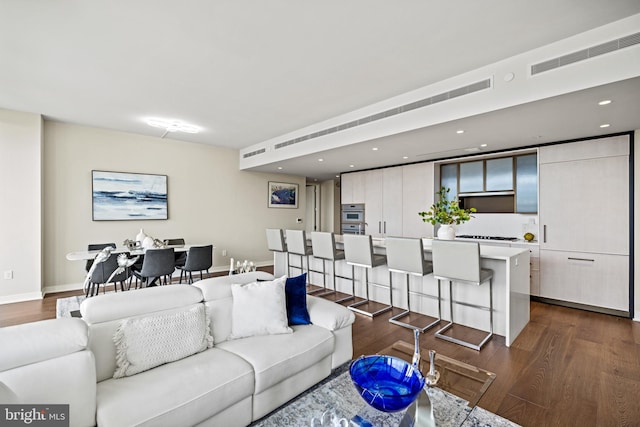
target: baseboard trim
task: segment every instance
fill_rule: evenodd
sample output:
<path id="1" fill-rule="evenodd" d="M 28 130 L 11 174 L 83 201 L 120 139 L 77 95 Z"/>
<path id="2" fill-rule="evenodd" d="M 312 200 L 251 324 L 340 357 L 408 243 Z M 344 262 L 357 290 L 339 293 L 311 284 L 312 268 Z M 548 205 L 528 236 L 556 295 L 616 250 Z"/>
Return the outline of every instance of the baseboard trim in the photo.
<path id="1" fill-rule="evenodd" d="M 43 292 L 31 292 L 29 293 L 17 294 L 0 297 L 0 305 L 35 300 L 41 300 L 44 296 Z"/>
<path id="2" fill-rule="evenodd" d="M 565 301 L 542 297 L 536 296 L 531 296 L 530 299 L 535 301 L 577 309 L 622 317 L 629 318 L 631 317 L 629 312 L 625 311 L 601 307 L 577 303 Z"/>

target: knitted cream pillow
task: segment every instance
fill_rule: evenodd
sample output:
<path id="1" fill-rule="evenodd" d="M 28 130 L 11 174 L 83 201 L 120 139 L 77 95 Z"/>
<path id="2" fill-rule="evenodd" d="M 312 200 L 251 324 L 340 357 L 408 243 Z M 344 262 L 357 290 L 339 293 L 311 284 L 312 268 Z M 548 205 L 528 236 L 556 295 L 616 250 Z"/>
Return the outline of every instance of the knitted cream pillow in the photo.
<path id="1" fill-rule="evenodd" d="M 213 343 L 208 316 L 204 305 L 200 304 L 191 309 L 169 314 L 128 319 L 121 322 L 113 337 L 116 347 L 116 362 L 117 366 L 113 378 L 120 378 L 133 375 L 150 369 L 166 363 L 173 362 L 212 347 Z"/>

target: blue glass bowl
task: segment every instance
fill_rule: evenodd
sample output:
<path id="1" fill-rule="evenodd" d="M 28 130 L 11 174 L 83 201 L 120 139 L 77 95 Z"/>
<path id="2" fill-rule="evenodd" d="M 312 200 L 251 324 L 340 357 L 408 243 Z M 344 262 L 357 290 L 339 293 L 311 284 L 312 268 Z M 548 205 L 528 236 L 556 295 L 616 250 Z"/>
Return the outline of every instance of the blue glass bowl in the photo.
<path id="1" fill-rule="evenodd" d="M 370 405 L 376 409 L 385 412 L 394 412 L 404 410 L 416 400 L 425 385 L 425 380 L 420 371 L 404 360 L 395 357 L 383 355 L 374 355 L 370 356 L 362 356 L 351 363 L 349 371 L 352 381 L 362 398 Z"/>

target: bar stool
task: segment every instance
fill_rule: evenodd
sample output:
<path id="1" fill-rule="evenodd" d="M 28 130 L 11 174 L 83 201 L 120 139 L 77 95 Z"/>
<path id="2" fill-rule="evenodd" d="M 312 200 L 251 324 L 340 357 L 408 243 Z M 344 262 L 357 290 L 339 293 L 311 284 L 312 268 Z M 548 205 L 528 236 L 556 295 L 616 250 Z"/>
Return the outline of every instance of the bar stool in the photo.
<path id="1" fill-rule="evenodd" d="M 282 229 L 266 229 L 267 242 L 268 248 L 270 251 L 274 252 L 274 271 L 275 269 L 275 253 L 287 254 L 285 258 L 286 262 L 285 271 L 289 272 L 288 264 L 288 260 L 287 247 L 285 240 L 284 233 Z"/>
<path id="2" fill-rule="evenodd" d="M 313 257 L 322 260 L 323 287 L 326 292 L 316 296 L 325 296 L 337 293 L 336 281 L 336 277 L 350 280 L 352 284 L 352 291 L 351 295 L 343 298 L 332 300 L 337 303 L 355 299 L 354 270 L 354 265 L 351 266 L 352 273 L 351 277 L 336 275 L 335 270 L 336 266 L 335 261 L 345 259 L 345 254 L 343 250 L 337 250 L 335 242 L 335 237 L 334 233 L 328 232 L 312 232 L 311 236 Z M 333 290 L 328 290 L 326 286 L 326 276 L 325 261 L 332 261 L 332 276 Z"/>
<path id="3" fill-rule="evenodd" d="M 424 332 L 437 325 L 441 320 L 441 302 L 440 287 L 438 284 L 438 297 L 431 295 L 418 292 L 413 293 L 417 295 L 438 299 L 438 316 L 436 320 L 424 326 L 415 325 L 401 321 L 400 319 L 411 314 L 410 293 L 410 275 L 417 276 L 421 278 L 433 272 L 433 264 L 424 259 L 424 251 L 422 239 L 416 238 L 401 238 L 387 237 L 385 241 L 390 284 L 392 284 L 392 272 L 401 273 L 406 274 L 407 310 L 406 310 L 390 318 L 389 322 L 403 327 Z"/>
<path id="4" fill-rule="evenodd" d="M 434 239 L 432 248 L 433 262 L 433 273 L 440 287 L 440 280 L 449 280 L 449 304 L 451 321 L 435 333 L 436 337 L 474 349 L 479 350 L 490 340 L 493 334 L 493 308 L 492 283 L 493 271 L 488 269 L 480 269 L 480 251 L 478 242 L 464 242 Z M 452 284 L 454 281 L 459 283 L 479 285 L 487 281 L 489 282 L 489 307 L 456 301 L 456 304 L 489 311 L 490 317 L 490 331 L 479 344 L 474 344 L 452 336 L 443 334 L 454 325 Z"/>
<path id="5" fill-rule="evenodd" d="M 301 273 L 304 273 L 304 262 L 303 260 L 306 256 L 307 264 L 307 286 L 310 282 L 310 270 L 309 255 L 312 255 L 312 247 L 307 243 L 305 231 L 303 230 L 290 230 L 288 229 L 285 231 L 286 235 L 286 240 L 288 252 L 288 258 L 291 254 L 300 256 L 300 266 L 292 265 L 289 259 L 288 261 L 288 271 L 289 273 L 291 268 L 300 269 Z M 311 290 L 307 290 L 307 293 L 315 293 L 323 291 L 323 287 Z"/>
<path id="6" fill-rule="evenodd" d="M 389 285 L 389 292 L 390 304 L 375 311 L 367 311 L 357 307 L 370 303 L 368 275 L 369 270 L 386 263 L 386 255 L 373 255 L 373 247 L 371 235 L 362 235 L 344 234 L 344 249 L 346 262 L 350 265 L 365 268 L 365 279 L 366 299 L 349 305 L 348 308 L 355 312 L 372 317 L 391 310 L 393 305 L 391 287 Z"/>

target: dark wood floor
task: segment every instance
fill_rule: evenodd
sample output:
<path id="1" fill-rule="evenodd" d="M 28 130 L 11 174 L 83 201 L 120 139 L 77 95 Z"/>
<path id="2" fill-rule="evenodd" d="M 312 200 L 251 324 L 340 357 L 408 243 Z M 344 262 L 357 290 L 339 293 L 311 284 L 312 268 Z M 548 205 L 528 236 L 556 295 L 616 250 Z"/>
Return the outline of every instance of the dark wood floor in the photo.
<path id="1" fill-rule="evenodd" d="M 479 406 L 524 426 L 640 426 L 640 324 L 627 319 L 573 309 L 532 302 L 530 322 L 511 347 L 505 347 L 503 337 L 495 336 L 480 352 L 438 339 L 429 331 L 421 335 L 421 347 L 435 350 L 442 354 L 496 373 L 497 377 L 479 402 Z M 354 356 L 376 353 L 398 340 L 413 341 L 411 331 L 389 323 L 390 312 L 373 319 L 357 314 L 354 329 Z M 45 296 L 44 300 L 0 305 L 0 327 L 55 317 L 56 298 L 80 294 L 80 292 L 69 292 Z"/>

